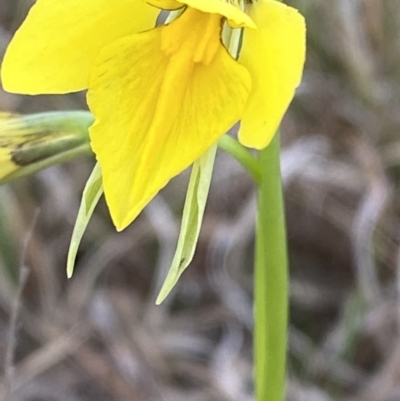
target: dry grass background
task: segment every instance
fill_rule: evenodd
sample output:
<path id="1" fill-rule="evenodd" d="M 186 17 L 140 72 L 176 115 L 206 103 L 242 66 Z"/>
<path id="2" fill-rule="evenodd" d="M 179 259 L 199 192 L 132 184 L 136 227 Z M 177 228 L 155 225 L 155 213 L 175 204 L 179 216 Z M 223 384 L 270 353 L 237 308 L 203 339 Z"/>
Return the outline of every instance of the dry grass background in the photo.
<path id="1" fill-rule="evenodd" d="M 196 259 L 169 300 L 159 308 L 154 305 L 155 296 L 173 255 L 188 173 L 176 178 L 125 233 L 115 234 L 104 203 L 98 207 L 81 247 L 75 277 L 67 283 L 64 272 L 66 253 L 83 186 L 94 160 L 79 159 L 0 188 L 0 360 L 2 370 L 0 399 L 27 401 L 244 401 L 252 399 L 251 329 L 252 325 L 252 254 L 255 205 L 254 187 L 245 172 L 228 156 L 220 153 Z M 397 200 L 400 175 L 400 9 L 399 0 L 291 0 L 308 18 L 308 60 L 304 81 L 283 124 L 283 149 L 282 160 L 286 199 L 291 268 L 291 308 L 288 392 L 289 401 L 400 401 L 400 208 Z M 0 110 L 31 112 L 85 107 L 84 96 L 20 97 L 0 91 Z M 0 55 L 33 1 L 29 0 L 0 0 Z"/>

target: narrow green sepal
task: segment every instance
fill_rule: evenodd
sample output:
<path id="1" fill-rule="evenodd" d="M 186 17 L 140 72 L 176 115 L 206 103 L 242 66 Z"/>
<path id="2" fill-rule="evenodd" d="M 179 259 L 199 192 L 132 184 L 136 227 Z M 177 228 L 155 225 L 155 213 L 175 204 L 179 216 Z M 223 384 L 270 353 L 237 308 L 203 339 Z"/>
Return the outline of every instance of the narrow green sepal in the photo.
<path id="1" fill-rule="evenodd" d="M 71 278 L 73 274 L 77 252 L 82 238 L 85 231 L 95 208 L 103 192 L 102 179 L 102 172 L 99 164 L 97 162 L 87 182 L 83 192 L 82 199 L 74 228 L 68 253 L 67 264 L 67 277 Z"/>
<path id="2" fill-rule="evenodd" d="M 70 112 L 50 112 L 23 116 L 14 114 L 0 113 L 0 185 L 15 179 L 25 176 L 85 154 L 91 154 L 88 133 L 88 128 L 93 122 L 93 116 L 88 112 L 72 111 Z"/>
<path id="3" fill-rule="evenodd" d="M 157 305 L 161 304 L 166 298 L 174 287 L 182 274 L 192 260 L 194 255 L 198 240 L 210 186 L 217 146 L 215 145 L 203 154 L 201 158 L 194 162 L 187 192 L 183 213 L 180 233 L 176 251 L 170 268 L 156 301 Z"/>

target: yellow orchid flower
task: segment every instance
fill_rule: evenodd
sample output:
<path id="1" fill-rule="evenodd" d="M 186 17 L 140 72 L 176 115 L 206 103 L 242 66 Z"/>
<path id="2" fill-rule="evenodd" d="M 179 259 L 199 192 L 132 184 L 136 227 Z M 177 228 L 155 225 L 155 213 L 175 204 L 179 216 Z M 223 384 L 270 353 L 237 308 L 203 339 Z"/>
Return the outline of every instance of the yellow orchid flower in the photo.
<path id="1" fill-rule="evenodd" d="M 3 86 L 7 91 L 28 94 L 63 93 L 88 89 L 88 104 L 96 120 L 90 130 L 91 144 L 102 169 L 104 191 L 114 224 L 120 231 L 133 221 L 145 206 L 168 181 L 196 160 L 236 123 L 240 120 L 239 140 L 246 146 L 261 149 L 269 144 L 288 106 L 301 79 L 305 53 L 305 24 L 302 16 L 294 9 L 274 0 L 247 0 L 242 11 L 237 0 L 149 0 L 150 5 L 141 0 L 38 0 L 7 49 L 1 70 Z M 237 61 L 228 53 L 221 40 L 222 25 L 226 23 L 233 28 L 244 28 L 240 52 Z M 160 9 L 168 10 L 183 9 L 181 15 L 170 24 L 154 28 Z"/>

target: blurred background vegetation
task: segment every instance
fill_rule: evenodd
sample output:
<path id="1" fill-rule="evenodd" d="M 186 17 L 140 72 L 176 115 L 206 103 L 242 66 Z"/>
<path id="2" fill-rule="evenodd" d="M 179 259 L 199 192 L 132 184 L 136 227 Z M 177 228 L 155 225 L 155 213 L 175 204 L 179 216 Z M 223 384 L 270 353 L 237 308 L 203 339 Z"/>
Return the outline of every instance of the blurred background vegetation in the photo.
<path id="1" fill-rule="evenodd" d="M 196 258 L 167 302 L 156 308 L 154 300 L 174 254 L 188 172 L 173 180 L 130 227 L 122 233 L 115 233 L 104 202 L 98 207 L 81 246 L 74 278 L 67 282 L 65 275 L 66 254 L 83 187 L 94 163 L 92 158 L 83 158 L 0 187 L 0 335 L 1 395 L 3 401 L 159 401 L 244 401 L 252 399 L 252 260 L 255 205 L 255 189 L 249 177 L 234 160 L 220 151 Z M 293 0 L 289 3 L 301 10 L 308 20 L 308 59 L 303 83 L 283 124 L 282 166 L 285 190 L 291 271 L 291 311 L 287 399 L 291 401 L 400 401 L 400 208 L 397 200 L 400 178 L 400 5 L 398 0 Z M 84 95 L 25 97 L 7 94 L 0 89 L 0 110 L 29 113 L 53 110 L 86 109 Z M 0 57 L 32 4 L 33 0 L 0 0 Z"/>

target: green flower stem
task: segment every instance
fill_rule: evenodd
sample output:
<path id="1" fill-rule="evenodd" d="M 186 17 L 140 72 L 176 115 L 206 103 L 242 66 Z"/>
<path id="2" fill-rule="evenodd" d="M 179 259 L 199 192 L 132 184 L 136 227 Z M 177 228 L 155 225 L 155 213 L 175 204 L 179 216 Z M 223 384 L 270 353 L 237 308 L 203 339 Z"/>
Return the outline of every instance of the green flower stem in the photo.
<path id="1" fill-rule="evenodd" d="M 245 168 L 255 181 L 258 185 L 260 183 L 261 173 L 259 163 L 257 159 L 242 145 L 239 142 L 228 135 L 225 135 L 219 139 L 218 145 L 221 149 L 228 153 L 233 157 Z"/>
<path id="2" fill-rule="evenodd" d="M 283 401 L 285 396 L 286 359 L 287 345 L 288 310 L 288 290 L 287 249 L 284 210 L 284 206 L 280 168 L 280 144 L 279 135 L 276 136 L 271 144 L 259 153 L 259 161 L 261 168 L 261 176 L 258 193 L 258 210 L 256 234 L 255 289 L 255 314 L 254 347 L 256 394 L 256 401 Z"/>

